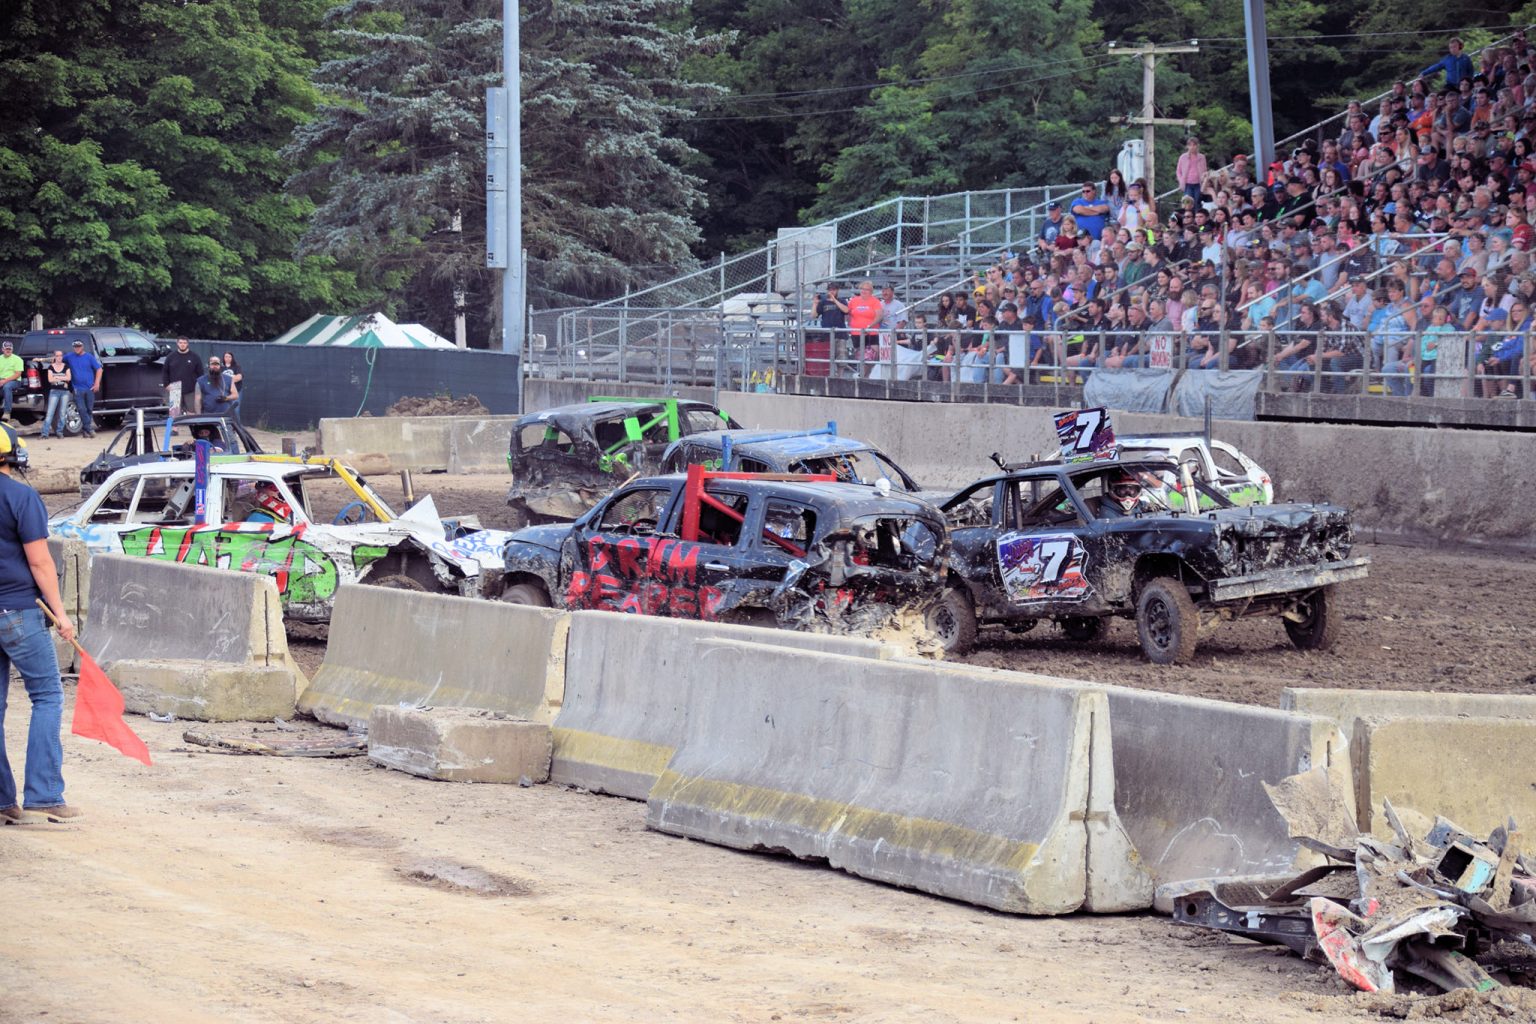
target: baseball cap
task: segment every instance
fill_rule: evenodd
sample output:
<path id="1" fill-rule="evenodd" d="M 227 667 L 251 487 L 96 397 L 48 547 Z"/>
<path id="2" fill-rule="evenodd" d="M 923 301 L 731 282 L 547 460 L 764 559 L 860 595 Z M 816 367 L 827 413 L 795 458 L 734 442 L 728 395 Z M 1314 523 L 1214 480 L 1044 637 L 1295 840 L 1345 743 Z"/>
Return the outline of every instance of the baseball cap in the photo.
<path id="1" fill-rule="evenodd" d="M 1463 268 L 1459 272 L 1460 275 L 1465 276 L 1469 275 L 1475 277 L 1476 277 L 1478 272 L 1475 267 L 1468 266 Z"/>
<path id="2" fill-rule="evenodd" d="M 999 310 L 1001 312 L 1014 311 L 1016 312 L 1018 307 L 1014 302 L 1005 302 L 1000 305 Z"/>
<path id="3" fill-rule="evenodd" d="M 1508 314 L 1503 308 L 1495 308 L 1485 315 L 1485 319 L 1492 323 L 1501 322 L 1506 321 Z"/>
<path id="4" fill-rule="evenodd" d="M 1424 144 L 1419 147 L 1419 152 L 1422 154 L 1433 154 L 1438 152 L 1435 146 L 1428 144 Z"/>
<path id="5" fill-rule="evenodd" d="M 1061 202 L 1052 200 L 1048 203 L 1047 208 L 1049 210 L 1061 210 Z"/>

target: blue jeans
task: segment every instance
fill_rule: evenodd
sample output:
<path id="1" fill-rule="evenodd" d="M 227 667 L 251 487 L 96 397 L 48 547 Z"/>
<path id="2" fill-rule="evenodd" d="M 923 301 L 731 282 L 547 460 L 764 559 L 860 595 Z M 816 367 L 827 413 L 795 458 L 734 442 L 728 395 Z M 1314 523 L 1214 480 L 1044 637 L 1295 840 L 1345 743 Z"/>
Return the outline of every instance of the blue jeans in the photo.
<path id="1" fill-rule="evenodd" d="M 73 393 L 77 407 L 81 415 L 83 432 L 88 435 L 93 434 L 95 430 L 93 415 L 96 393 L 89 388 L 82 389 L 76 388 Z"/>
<path id="2" fill-rule="evenodd" d="M 34 607 L 0 612 L 0 727 L 3 723 L 9 690 L 10 669 L 13 664 L 23 680 L 32 705 L 25 762 L 25 806 L 38 808 L 58 806 L 64 802 L 61 730 L 63 691 L 53 642 L 40 609 Z M 18 804 L 14 777 L 0 737 L 0 809 Z"/>
<path id="3" fill-rule="evenodd" d="M 48 438 L 51 425 L 58 436 L 63 436 L 65 432 L 65 411 L 66 405 L 70 400 L 70 392 L 66 390 L 50 390 L 48 394 L 46 410 L 42 425 L 41 438 Z"/>
<path id="4" fill-rule="evenodd" d="M 3 392 L 3 410 L 0 414 L 8 418 L 11 414 L 14 392 L 23 385 L 23 378 L 18 378 L 0 385 L 0 392 Z"/>
<path id="5" fill-rule="evenodd" d="M 1386 362 L 1382 369 L 1388 391 L 1391 395 L 1399 397 L 1410 397 L 1412 390 L 1412 381 L 1409 375 L 1411 371 L 1411 364 L 1401 358 Z"/>

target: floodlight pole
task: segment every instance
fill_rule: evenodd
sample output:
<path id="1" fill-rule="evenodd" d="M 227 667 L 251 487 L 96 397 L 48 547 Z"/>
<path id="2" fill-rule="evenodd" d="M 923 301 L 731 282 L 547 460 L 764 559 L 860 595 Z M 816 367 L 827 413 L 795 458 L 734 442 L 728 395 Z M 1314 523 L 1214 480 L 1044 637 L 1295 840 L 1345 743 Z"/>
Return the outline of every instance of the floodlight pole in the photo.
<path id="1" fill-rule="evenodd" d="M 1263 0 L 1244 0 L 1245 24 L 1252 120 L 1256 180 L 1262 182 L 1269 166 L 1274 159 L 1274 141 L 1267 47 L 1267 28 Z"/>
<path id="2" fill-rule="evenodd" d="M 508 155 L 507 208 L 507 259 L 502 286 L 503 352 L 522 355 L 524 348 L 524 311 L 526 303 L 526 285 L 522 255 L 520 107 L 520 13 L 518 0 L 503 0 L 503 61 Z"/>

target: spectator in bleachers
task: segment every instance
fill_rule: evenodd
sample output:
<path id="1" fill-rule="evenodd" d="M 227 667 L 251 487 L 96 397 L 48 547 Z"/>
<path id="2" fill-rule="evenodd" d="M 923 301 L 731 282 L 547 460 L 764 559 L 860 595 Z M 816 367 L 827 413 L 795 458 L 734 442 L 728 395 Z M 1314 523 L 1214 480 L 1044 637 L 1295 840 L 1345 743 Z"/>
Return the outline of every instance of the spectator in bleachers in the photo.
<path id="1" fill-rule="evenodd" d="M 1186 139 L 1185 148 L 1176 165 L 1176 179 L 1185 196 L 1198 202 L 1201 196 L 1201 188 L 1209 171 L 1207 159 L 1200 151 L 1198 137 L 1191 135 Z"/>
<path id="2" fill-rule="evenodd" d="M 1445 85 L 1458 87 L 1463 80 L 1470 80 L 1473 76 L 1472 60 L 1464 53 L 1464 44 L 1460 38 L 1454 37 L 1448 41 L 1446 55 L 1420 72 L 1418 77 L 1422 80 L 1431 78 L 1443 71 L 1445 75 Z"/>

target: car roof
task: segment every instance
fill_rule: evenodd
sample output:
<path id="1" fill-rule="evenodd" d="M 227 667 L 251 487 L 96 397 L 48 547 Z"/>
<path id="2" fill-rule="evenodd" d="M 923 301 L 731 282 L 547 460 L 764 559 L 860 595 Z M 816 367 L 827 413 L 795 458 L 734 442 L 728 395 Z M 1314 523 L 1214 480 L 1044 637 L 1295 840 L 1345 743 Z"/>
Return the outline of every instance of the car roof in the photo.
<path id="1" fill-rule="evenodd" d="M 1204 443 L 1206 439 L 1203 434 L 1182 432 L 1154 432 L 1115 437 L 1117 442 L 1124 445 L 1129 445 L 1152 442 L 1176 441 L 1184 444 L 1197 443 Z"/>
<path id="2" fill-rule="evenodd" d="M 1038 462 L 1026 467 L 981 478 L 959 489 L 960 491 L 969 490 L 980 483 L 1025 478 L 1034 479 L 1055 478 L 1064 473 L 1069 474 L 1115 467 L 1138 468 L 1176 468 L 1177 464 L 1173 458 L 1163 453 L 1142 450 L 1122 451 L 1116 458 L 1067 462 L 1059 460 Z"/>
<path id="3" fill-rule="evenodd" d="M 781 497 L 840 511 L 846 519 L 875 514 L 916 514 L 938 515 L 937 509 L 926 501 L 905 492 L 894 490 L 886 497 L 868 485 L 839 482 L 796 481 L 777 479 L 766 479 L 748 474 L 737 478 L 707 482 L 727 489 L 765 498 Z M 680 484 L 686 481 L 686 474 L 676 473 L 636 481 L 636 486 L 652 481 L 664 481 L 670 484 Z"/>
<path id="4" fill-rule="evenodd" d="M 518 427 L 541 423 L 552 423 L 563 428 L 565 424 L 577 425 L 603 419 L 632 416 L 661 409 L 661 400 L 594 403 L 583 402 L 559 406 L 527 414 L 519 418 Z"/>
<path id="5" fill-rule="evenodd" d="M 258 476 L 273 479 L 283 479 L 328 471 L 328 467 L 311 464 L 243 460 L 238 457 L 219 456 L 209 464 L 210 475 L 223 476 Z M 113 476 L 145 476 L 190 475 L 195 472 L 195 459 L 176 459 L 137 463 L 114 471 Z"/>
<path id="6" fill-rule="evenodd" d="M 765 431 L 740 429 L 736 430 L 707 431 L 690 435 L 678 442 L 702 443 L 723 449 L 725 438 L 730 438 L 733 450 L 739 454 L 775 452 L 794 458 L 807 458 L 845 454 L 863 451 L 879 451 L 873 445 L 856 439 L 823 433 L 811 433 L 788 437 Z"/>

